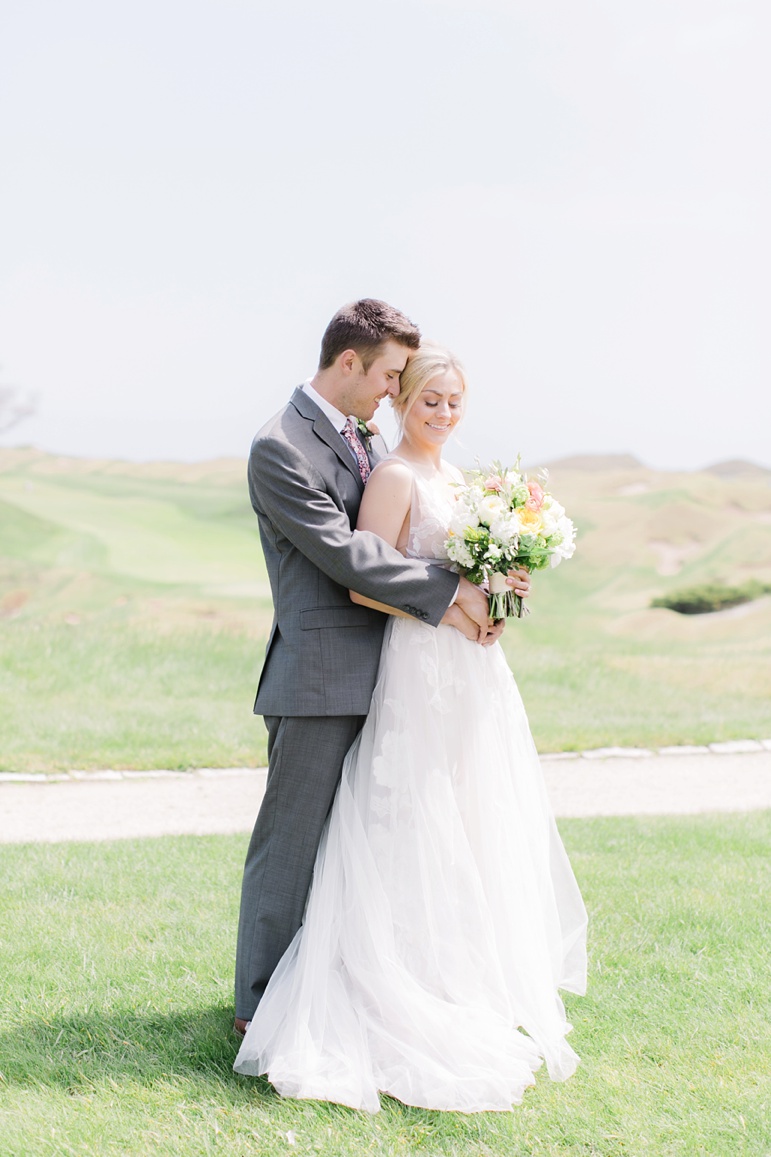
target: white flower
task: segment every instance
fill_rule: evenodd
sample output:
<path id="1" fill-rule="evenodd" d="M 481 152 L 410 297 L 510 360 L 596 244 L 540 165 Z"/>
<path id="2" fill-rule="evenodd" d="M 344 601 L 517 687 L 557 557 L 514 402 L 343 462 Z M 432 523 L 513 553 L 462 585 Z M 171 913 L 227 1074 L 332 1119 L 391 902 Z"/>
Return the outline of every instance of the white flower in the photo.
<path id="1" fill-rule="evenodd" d="M 446 546 L 449 558 L 465 568 L 471 568 L 474 564 L 474 558 L 471 551 L 463 539 L 463 538 L 457 535 L 453 535 L 449 539 Z"/>
<path id="2" fill-rule="evenodd" d="M 571 558 L 575 551 L 575 528 L 571 520 L 563 514 L 557 523 L 557 532 L 560 536 L 561 540 L 555 547 L 550 559 L 550 564 L 552 568 L 557 566 L 562 560 Z"/>
<path id="3" fill-rule="evenodd" d="M 543 523 L 543 535 L 548 538 L 557 532 L 558 524 L 558 518 L 554 513 L 552 507 L 547 507 L 545 503 L 541 510 L 541 514 Z"/>
<path id="4" fill-rule="evenodd" d="M 504 512 L 493 520 L 490 525 L 490 532 L 493 537 L 500 542 L 507 545 L 512 543 L 518 538 L 519 532 L 519 521 L 514 513 Z"/>
<path id="5" fill-rule="evenodd" d="M 467 506 L 463 503 L 459 502 L 454 510 L 450 521 L 449 528 L 454 535 L 462 537 L 467 528 L 476 528 L 479 524 L 479 518 L 475 511 Z"/>
<path id="6" fill-rule="evenodd" d="M 506 508 L 502 500 L 496 495 L 489 495 L 481 500 L 477 506 L 477 511 L 480 521 L 489 526 L 496 517 L 505 512 Z"/>

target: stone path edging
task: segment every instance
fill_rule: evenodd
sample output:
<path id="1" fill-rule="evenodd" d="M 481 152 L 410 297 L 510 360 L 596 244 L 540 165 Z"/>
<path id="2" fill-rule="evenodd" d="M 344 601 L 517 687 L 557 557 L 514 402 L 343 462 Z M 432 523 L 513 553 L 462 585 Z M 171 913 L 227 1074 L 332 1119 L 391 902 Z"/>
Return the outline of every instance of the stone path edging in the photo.
<path id="1" fill-rule="evenodd" d="M 234 767 L 230 768 L 200 768 L 185 770 L 162 769 L 140 770 L 105 769 L 101 770 L 72 770 L 67 772 L 39 773 L 0 772 L 0 783 L 44 783 L 176 778 L 199 776 L 206 778 L 230 778 L 238 776 L 250 777 L 265 772 L 266 768 Z M 653 749 L 633 747 L 607 747 L 585 750 L 541 754 L 540 761 L 560 761 L 582 759 L 594 760 L 609 759 L 638 759 L 658 756 L 735 755 L 771 751 L 771 739 L 712 742 L 707 745 L 672 745 Z"/>

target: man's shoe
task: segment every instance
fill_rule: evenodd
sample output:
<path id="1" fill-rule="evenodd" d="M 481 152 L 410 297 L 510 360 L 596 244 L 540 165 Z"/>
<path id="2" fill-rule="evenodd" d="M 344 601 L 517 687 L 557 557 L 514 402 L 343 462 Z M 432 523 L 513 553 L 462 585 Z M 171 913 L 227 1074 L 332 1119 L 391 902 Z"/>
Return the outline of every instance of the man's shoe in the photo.
<path id="1" fill-rule="evenodd" d="M 251 1022 L 240 1018 L 236 1017 L 234 1021 L 234 1030 L 237 1035 L 241 1037 L 244 1037 Z"/>

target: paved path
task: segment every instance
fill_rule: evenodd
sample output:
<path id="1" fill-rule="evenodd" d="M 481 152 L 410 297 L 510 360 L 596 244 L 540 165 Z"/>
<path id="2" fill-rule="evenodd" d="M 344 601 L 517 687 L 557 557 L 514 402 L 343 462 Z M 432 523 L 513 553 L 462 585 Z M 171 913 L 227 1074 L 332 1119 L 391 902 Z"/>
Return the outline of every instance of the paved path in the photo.
<path id="1" fill-rule="evenodd" d="M 59 778 L 42 776 L 36 781 L 0 774 L 0 843 L 85 841 L 181 834 L 215 834 L 250 832 L 263 793 L 265 769 L 205 769 L 195 772 L 122 773 L 118 772 L 74 773 Z M 692 749 L 664 749 L 657 753 L 626 748 L 576 754 L 541 757 L 545 776 L 556 816 L 686 814 L 771 808 L 771 742 L 748 742 Z"/>

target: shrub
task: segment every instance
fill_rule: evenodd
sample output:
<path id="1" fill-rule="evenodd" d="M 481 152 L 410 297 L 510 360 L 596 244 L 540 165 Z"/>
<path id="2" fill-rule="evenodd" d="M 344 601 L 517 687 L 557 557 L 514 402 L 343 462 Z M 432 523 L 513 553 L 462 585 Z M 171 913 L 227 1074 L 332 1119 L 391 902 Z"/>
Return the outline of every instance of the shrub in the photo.
<path id="1" fill-rule="evenodd" d="M 662 607 L 673 610 L 681 614 L 700 614 L 711 613 L 744 603 L 771 592 L 771 584 L 762 583 L 756 580 L 751 580 L 741 586 L 734 587 L 718 583 L 704 584 L 673 592 L 653 599 L 650 605 L 654 607 Z"/>

